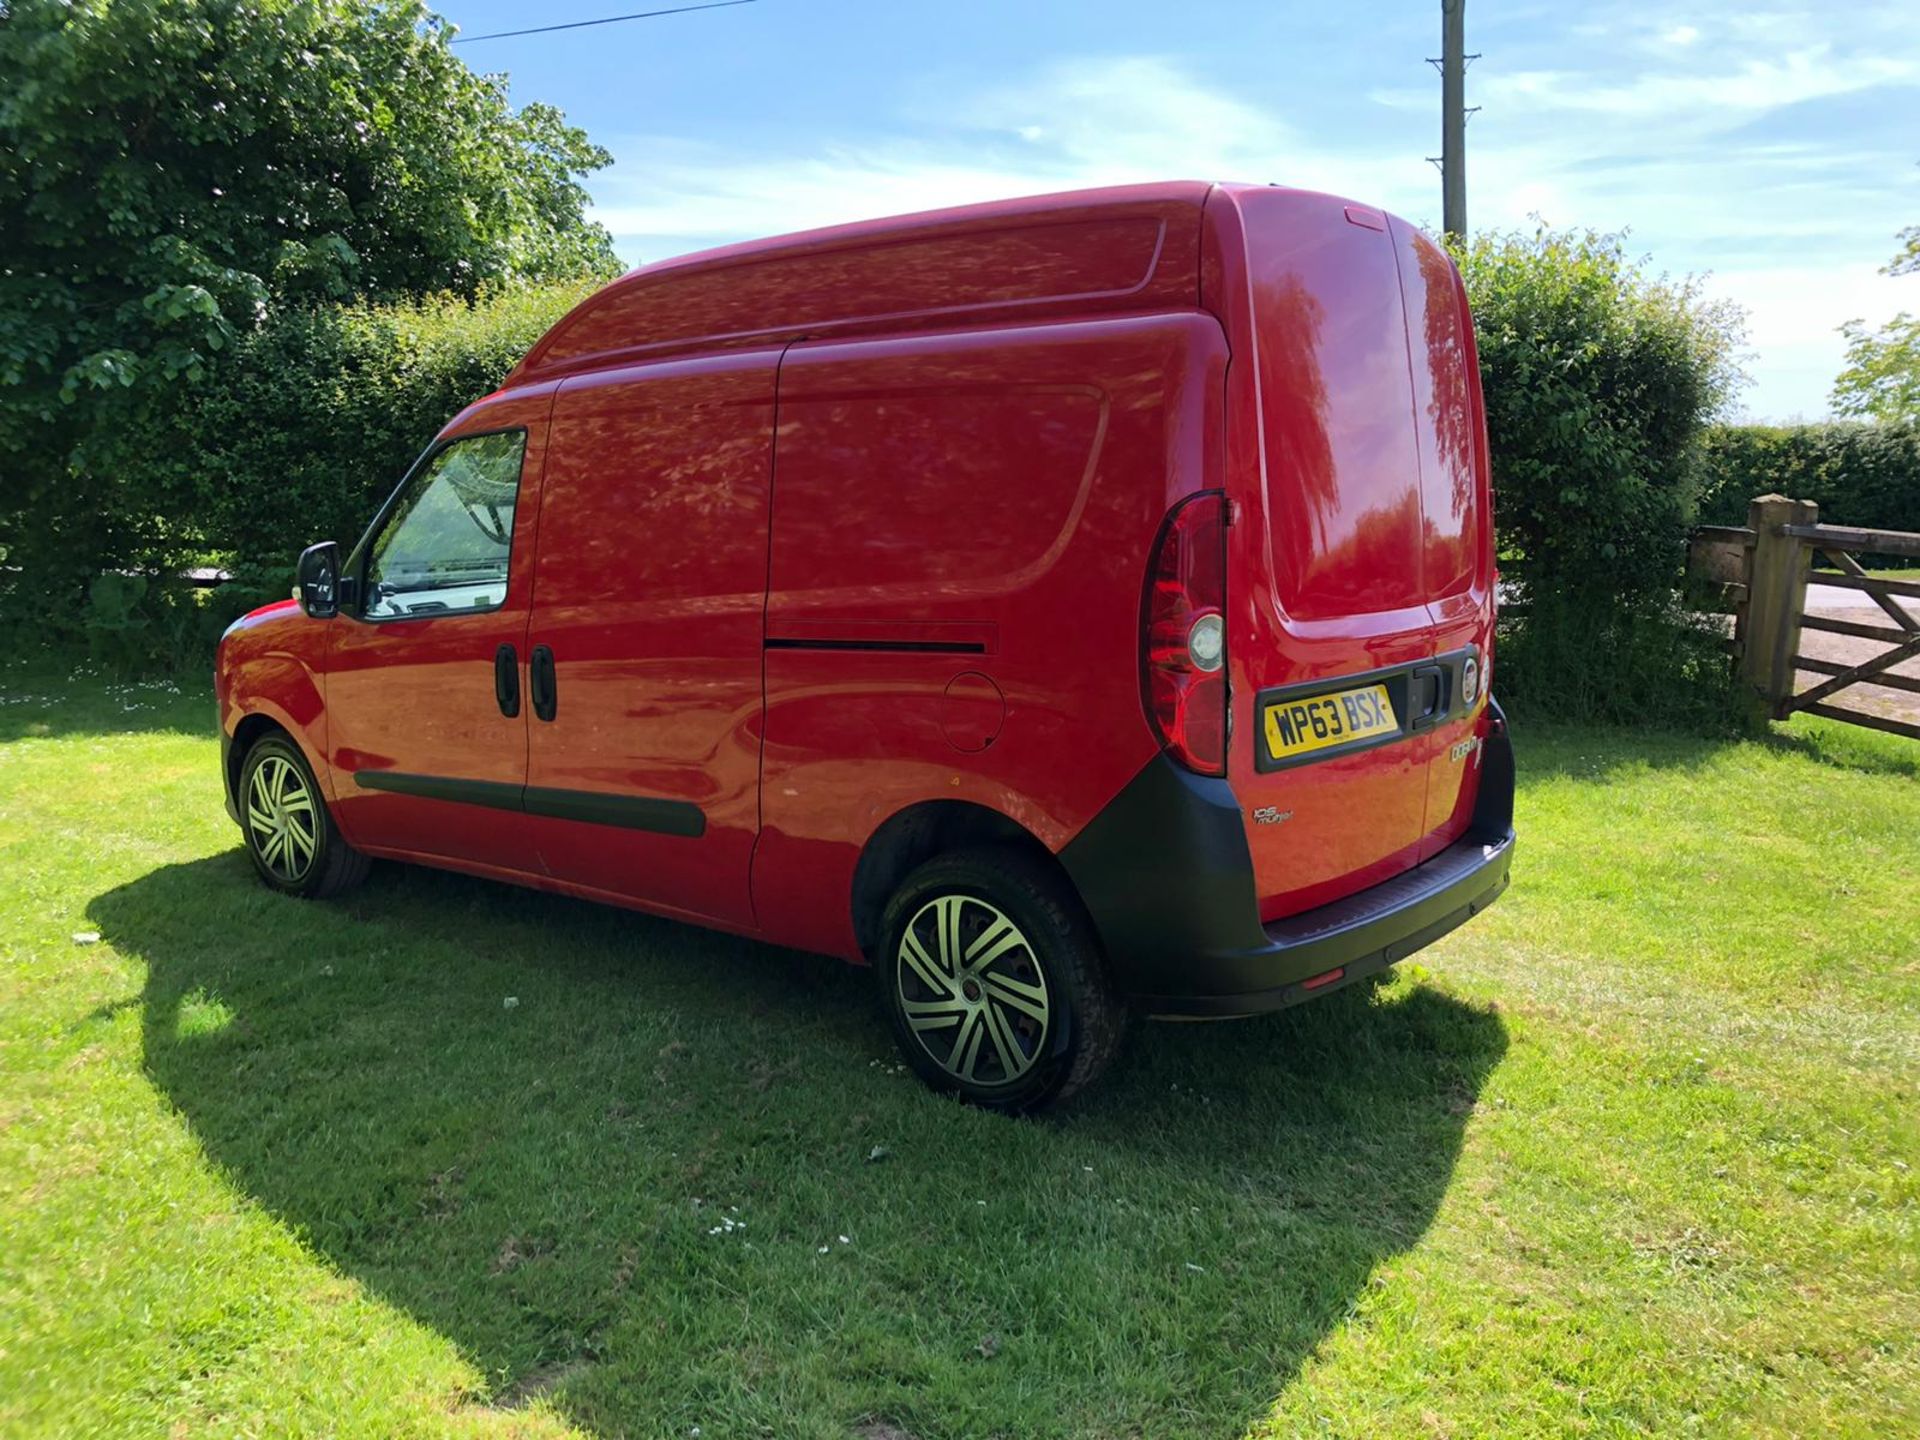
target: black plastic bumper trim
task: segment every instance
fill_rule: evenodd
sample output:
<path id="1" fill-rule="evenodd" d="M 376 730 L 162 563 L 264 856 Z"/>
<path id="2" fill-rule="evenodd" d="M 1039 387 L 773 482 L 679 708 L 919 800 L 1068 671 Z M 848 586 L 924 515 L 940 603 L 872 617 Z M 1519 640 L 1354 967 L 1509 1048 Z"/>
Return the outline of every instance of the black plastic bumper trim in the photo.
<path id="1" fill-rule="evenodd" d="M 1195 776 L 1159 756 L 1059 854 L 1100 934 L 1117 986 L 1152 1015 L 1210 1018 L 1263 1013 L 1332 991 L 1414 953 L 1492 903 L 1506 887 L 1514 842 L 1512 819 L 1515 768 L 1504 716 L 1491 700 L 1492 724 L 1482 746 L 1480 784 L 1468 834 L 1427 862 L 1340 901 L 1264 926 L 1259 919 L 1252 864 L 1238 801 L 1226 780 Z M 1304 984 L 1343 967 L 1345 974 L 1309 988 Z"/>
<path id="2" fill-rule="evenodd" d="M 609 826 L 693 838 L 704 834 L 704 812 L 691 802 L 443 777 L 379 770 L 355 771 L 354 782 L 362 788 Z"/>
<path id="3" fill-rule="evenodd" d="M 1266 1013 L 1335 991 L 1394 964 L 1435 941 L 1493 903 L 1507 887 L 1514 837 L 1511 830 L 1499 837 L 1471 835 L 1411 871 L 1344 901 L 1266 927 L 1270 943 L 1254 952 L 1227 957 L 1237 970 L 1256 965 L 1285 980 L 1263 989 L 1220 994 L 1135 995 L 1135 1003 L 1153 1016 L 1169 1018 L 1225 1018 Z M 1336 970 L 1343 971 L 1334 981 L 1309 987 L 1308 982 Z"/>
<path id="4" fill-rule="evenodd" d="M 237 826 L 243 823 L 235 787 L 236 778 L 232 765 L 232 754 L 233 738 L 222 725 L 219 730 L 220 738 L 220 762 L 226 811 Z"/>

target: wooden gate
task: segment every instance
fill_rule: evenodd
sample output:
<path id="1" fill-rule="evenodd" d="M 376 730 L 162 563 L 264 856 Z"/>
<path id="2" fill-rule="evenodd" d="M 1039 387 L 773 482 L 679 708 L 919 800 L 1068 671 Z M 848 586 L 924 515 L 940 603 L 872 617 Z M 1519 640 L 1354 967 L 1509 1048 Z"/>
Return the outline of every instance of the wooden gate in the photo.
<path id="1" fill-rule="evenodd" d="M 1920 723 L 1832 703 L 1848 687 L 1866 683 L 1920 696 L 1920 679 L 1893 672 L 1893 667 L 1920 656 L 1920 622 L 1897 597 L 1920 597 L 1920 582 L 1871 578 L 1855 557 L 1863 552 L 1920 559 L 1920 534 L 1822 525 L 1816 504 L 1769 494 L 1751 501 L 1747 527 L 1702 527 L 1693 533 L 1690 559 L 1695 574 L 1720 583 L 1735 615 L 1732 647 L 1741 671 L 1776 720 L 1801 711 L 1920 740 Z M 1891 623 L 1873 624 L 1806 613 L 1806 596 L 1815 552 L 1839 568 L 1837 573 L 1820 572 L 1818 583 L 1862 592 L 1874 601 Z M 1800 653 L 1802 634 L 1806 629 L 1885 643 L 1887 649 L 1850 664 Z M 1826 677 L 1804 690 L 1796 691 L 1799 671 Z"/>

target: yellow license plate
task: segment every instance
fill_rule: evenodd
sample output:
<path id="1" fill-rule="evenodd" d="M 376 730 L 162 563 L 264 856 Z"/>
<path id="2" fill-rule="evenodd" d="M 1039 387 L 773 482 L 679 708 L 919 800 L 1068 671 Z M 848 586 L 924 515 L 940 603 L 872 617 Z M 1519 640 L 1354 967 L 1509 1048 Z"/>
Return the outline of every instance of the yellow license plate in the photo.
<path id="1" fill-rule="evenodd" d="M 1385 684 L 1373 684 L 1325 695 L 1274 702 L 1265 709 L 1264 728 L 1269 758 L 1278 761 L 1351 742 L 1399 732 L 1400 724 Z"/>

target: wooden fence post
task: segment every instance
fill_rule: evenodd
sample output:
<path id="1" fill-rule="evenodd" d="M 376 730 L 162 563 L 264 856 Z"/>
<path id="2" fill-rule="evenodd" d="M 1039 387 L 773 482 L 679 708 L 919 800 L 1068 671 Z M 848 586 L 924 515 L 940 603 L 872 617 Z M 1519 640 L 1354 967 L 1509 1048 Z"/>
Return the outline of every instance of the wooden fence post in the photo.
<path id="1" fill-rule="evenodd" d="M 1810 525 L 1818 523 L 1818 506 L 1812 501 L 1795 501 L 1773 493 L 1750 501 L 1748 525 L 1754 537 L 1748 588 L 1748 608 L 1742 668 L 1743 676 L 1764 699 L 1770 718 L 1785 718 L 1795 679 L 1794 658 L 1798 653 L 1811 555 L 1807 546 L 1781 530 L 1785 525 Z"/>

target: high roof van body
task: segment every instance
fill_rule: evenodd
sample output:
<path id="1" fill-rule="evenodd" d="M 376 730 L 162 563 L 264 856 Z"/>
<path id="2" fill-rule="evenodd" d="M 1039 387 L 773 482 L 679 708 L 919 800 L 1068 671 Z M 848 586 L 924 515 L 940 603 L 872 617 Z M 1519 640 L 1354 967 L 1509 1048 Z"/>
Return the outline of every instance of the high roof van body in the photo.
<path id="1" fill-rule="evenodd" d="M 1087 1082 L 1114 1050 L 1125 1014 L 1214 1018 L 1267 1012 L 1370 976 L 1472 916 L 1505 888 L 1512 845 L 1512 753 L 1491 695 L 1494 565 L 1486 438 L 1472 328 L 1460 276 L 1442 249 L 1395 216 L 1327 195 L 1270 187 L 1173 182 L 981 205 L 729 247 L 636 270 L 589 298 L 537 343 L 502 387 L 453 418 L 345 558 L 323 543 L 302 556 L 298 596 L 237 622 L 217 661 L 228 800 L 264 880 L 295 895 L 337 891 L 378 857 L 435 865 L 636 908 L 872 965 L 904 1054 L 930 1082 L 1009 1110 L 1048 1104 Z"/>

